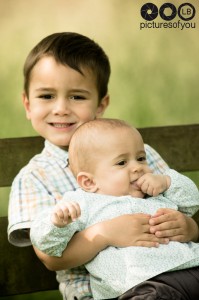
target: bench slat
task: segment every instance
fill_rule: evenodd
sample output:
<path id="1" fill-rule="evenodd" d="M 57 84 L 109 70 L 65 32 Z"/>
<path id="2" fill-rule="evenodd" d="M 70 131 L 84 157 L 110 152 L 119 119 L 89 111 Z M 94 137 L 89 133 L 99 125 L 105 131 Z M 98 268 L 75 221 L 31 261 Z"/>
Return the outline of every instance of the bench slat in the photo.
<path id="1" fill-rule="evenodd" d="M 12 245 L 8 242 L 7 235 L 7 226 L 8 224 L 7 217 L 1 217 L 0 220 L 0 297 L 3 296 L 36 292 L 50 290 L 54 290 L 58 289 L 58 284 L 55 277 L 55 272 L 52 272 L 46 269 L 44 265 L 40 262 L 36 256 L 32 247 L 16 247 Z"/>
<path id="2" fill-rule="evenodd" d="M 41 151 L 44 146 L 44 139 L 40 137 L 26 137 L 24 138 L 10 138 L 0 139 L 0 187 L 10 186 L 14 178 L 22 167 L 27 164 L 30 159 L 36 154 L 41 152 Z"/>
<path id="3" fill-rule="evenodd" d="M 191 125 L 171 126 L 160 127 L 142 128 L 141 127 L 140 131 L 143 137 L 145 143 L 147 143 L 153 147 L 164 159 L 168 163 L 170 167 L 179 171 L 179 172 L 192 171 L 198 171 L 199 169 L 199 124 L 195 124 Z"/>

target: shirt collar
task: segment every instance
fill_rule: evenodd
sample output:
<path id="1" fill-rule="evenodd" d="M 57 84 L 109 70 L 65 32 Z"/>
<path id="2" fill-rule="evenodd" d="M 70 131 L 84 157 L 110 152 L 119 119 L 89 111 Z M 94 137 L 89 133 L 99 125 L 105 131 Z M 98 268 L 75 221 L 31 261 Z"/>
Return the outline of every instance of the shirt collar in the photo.
<path id="1" fill-rule="evenodd" d="M 47 140 L 45 140 L 45 146 L 43 151 L 44 151 L 47 156 L 52 156 L 61 163 L 61 167 L 64 168 L 68 167 L 68 151 L 62 149 L 55 145 L 51 143 Z"/>

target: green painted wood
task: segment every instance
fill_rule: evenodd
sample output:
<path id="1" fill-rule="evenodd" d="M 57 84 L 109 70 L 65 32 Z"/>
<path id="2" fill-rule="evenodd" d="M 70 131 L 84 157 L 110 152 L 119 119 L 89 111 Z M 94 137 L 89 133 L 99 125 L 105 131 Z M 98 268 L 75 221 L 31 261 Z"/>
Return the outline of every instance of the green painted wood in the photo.
<path id="1" fill-rule="evenodd" d="M 32 247 L 16 247 L 12 245 L 8 242 L 7 235 L 7 226 L 8 224 L 7 217 L 1 217 L 0 220 L 0 297 L 4 296 L 13 295 L 17 295 L 26 293 L 58 289 L 58 284 L 55 277 L 55 272 L 49 271 L 39 260 L 36 256 Z"/>
<path id="2" fill-rule="evenodd" d="M 14 178 L 22 167 L 28 163 L 28 162 L 35 154 L 40 153 L 44 145 L 44 140 L 40 137 L 27 137 L 23 138 L 8 138 L 0 139 L 0 187 L 10 186 Z"/>
<path id="3" fill-rule="evenodd" d="M 141 128 L 140 131 L 143 137 L 145 143 L 147 143 L 153 147 L 165 160 L 168 163 L 170 167 L 175 169 L 180 172 L 189 171 L 199 171 L 199 124 L 191 124 L 193 125 L 169 126 L 161 127 Z"/>

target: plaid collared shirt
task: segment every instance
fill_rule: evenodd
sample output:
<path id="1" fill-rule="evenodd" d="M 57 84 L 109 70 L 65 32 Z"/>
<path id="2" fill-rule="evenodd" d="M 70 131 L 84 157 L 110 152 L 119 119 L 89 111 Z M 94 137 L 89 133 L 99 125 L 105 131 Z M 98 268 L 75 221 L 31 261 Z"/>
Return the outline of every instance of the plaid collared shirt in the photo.
<path id="1" fill-rule="evenodd" d="M 8 237 L 10 242 L 11 243 L 17 246 L 27 246 L 31 244 L 27 231 L 38 212 L 56 204 L 63 196 L 65 192 L 77 189 L 78 186 L 74 177 L 68 167 L 68 153 L 47 141 L 45 141 L 45 146 L 42 152 L 31 159 L 27 166 L 22 169 L 16 177 L 13 182 L 10 195 L 9 208 L 8 217 L 9 215 Z M 63 295 L 64 299 L 71 300 L 76 299 L 92 299 L 89 281 L 89 276 L 84 267 L 81 267 L 70 270 L 57 272 L 57 279 L 60 284 L 60 290 Z M 147 160 L 150 167 L 155 173 L 161 173 L 169 168 L 156 151 L 146 144 L 145 148 L 147 155 Z"/>

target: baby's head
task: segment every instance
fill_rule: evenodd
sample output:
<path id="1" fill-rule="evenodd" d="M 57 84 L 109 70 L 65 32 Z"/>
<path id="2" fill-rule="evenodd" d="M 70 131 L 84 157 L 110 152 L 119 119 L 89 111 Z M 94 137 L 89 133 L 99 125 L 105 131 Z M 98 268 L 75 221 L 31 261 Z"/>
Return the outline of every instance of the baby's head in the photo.
<path id="1" fill-rule="evenodd" d="M 146 156 L 143 141 L 139 131 L 122 120 L 104 119 L 97 119 L 83 124 L 76 130 L 70 142 L 69 149 L 69 159 L 70 167 L 80 186 L 86 191 L 119 196 L 125 195 L 140 196 L 140 191 L 135 193 L 134 190 L 138 188 L 135 183 L 138 178 L 145 173 L 150 171 L 146 161 Z"/>
<path id="2" fill-rule="evenodd" d="M 99 98 L 99 102 L 107 94 L 109 77 L 110 77 L 110 65 L 109 60 L 107 56 L 101 47 L 95 42 L 89 38 L 83 35 L 77 33 L 69 32 L 62 32 L 60 33 L 55 33 L 46 37 L 37 44 L 32 50 L 29 54 L 25 62 L 24 67 L 24 91 L 28 98 L 29 91 L 29 87 L 31 78 L 31 73 L 34 67 L 41 58 L 46 57 L 53 57 L 58 64 L 66 65 L 84 75 L 84 69 L 91 71 L 95 79 Z"/>

